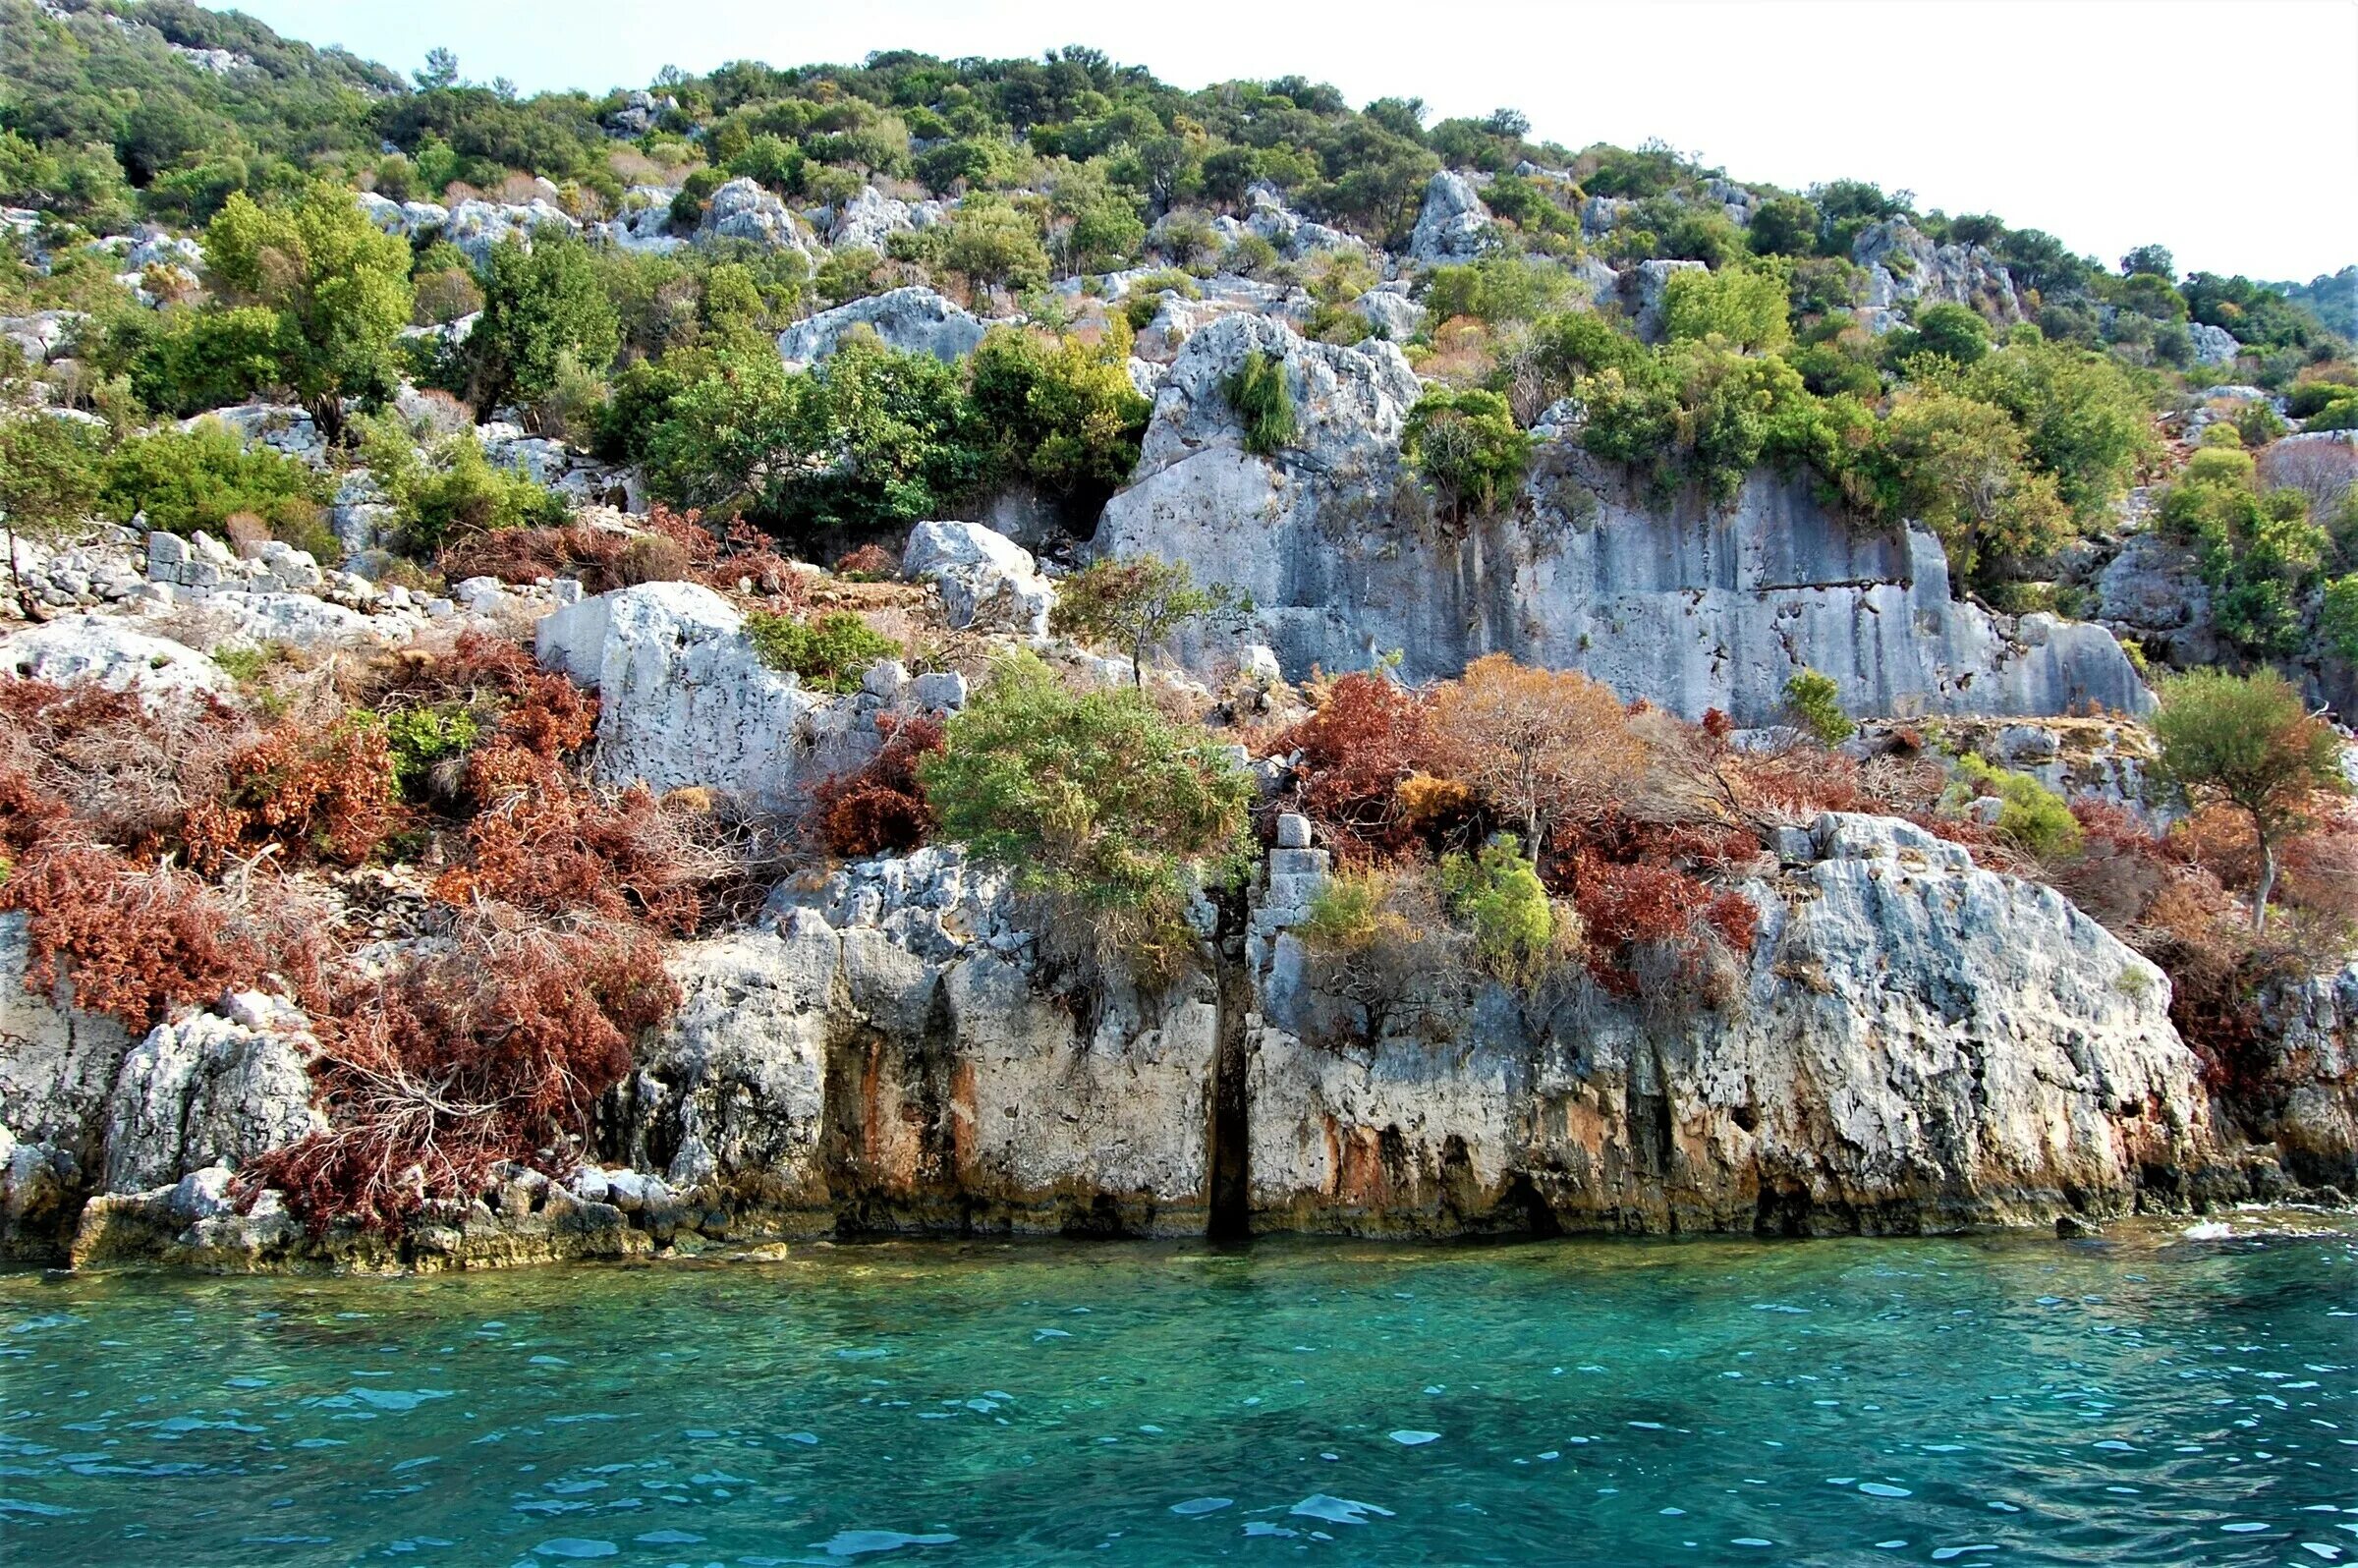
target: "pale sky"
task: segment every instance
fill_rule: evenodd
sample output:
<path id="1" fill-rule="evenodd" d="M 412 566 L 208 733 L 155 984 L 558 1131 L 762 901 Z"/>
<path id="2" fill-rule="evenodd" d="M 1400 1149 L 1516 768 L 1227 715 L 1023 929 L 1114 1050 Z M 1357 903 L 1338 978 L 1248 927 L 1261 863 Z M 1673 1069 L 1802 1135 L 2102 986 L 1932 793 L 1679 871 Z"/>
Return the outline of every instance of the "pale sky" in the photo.
<path id="1" fill-rule="evenodd" d="M 1181 86 L 1298 74 L 1334 84 L 1355 106 L 1382 96 L 1422 96 L 1438 117 L 1520 108 L 1538 137 L 1571 145 L 1659 138 L 1746 179 L 1796 187 L 1850 176 L 1916 193 L 1920 206 L 1994 213 L 2110 262 L 2144 242 L 2168 246 L 2181 267 L 2301 281 L 2358 260 L 2358 0 L 1520 0 L 1329 4 L 1285 0 L 1192 0 L 1156 5 L 1087 0 L 238 0 L 281 32 L 411 71 L 436 44 L 453 48 L 468 79 L 509 78 L 524 88 L 642 86 L 666 63 L 694 73 L 742 57 L 779 65 L 857 61 L 880 48 L 1003 58 L 1084 43 Z"/>

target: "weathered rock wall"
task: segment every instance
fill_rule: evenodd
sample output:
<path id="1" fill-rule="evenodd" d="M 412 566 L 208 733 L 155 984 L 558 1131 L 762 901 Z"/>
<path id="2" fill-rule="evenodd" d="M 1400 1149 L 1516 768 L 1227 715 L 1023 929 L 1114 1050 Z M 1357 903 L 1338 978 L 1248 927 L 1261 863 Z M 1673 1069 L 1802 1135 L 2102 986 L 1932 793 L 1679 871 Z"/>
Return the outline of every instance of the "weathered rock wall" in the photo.
<path id="1" fill-rule="evenodd" d="M 1854 712 L 1898 716 L 1936 713 L 2052 714 L 2093 704 L 2137 714 L 2152 698 L 2107 631 L 2040 614 L 2008 620 L 1953 598 L 1944 556 L 1929 533 L 1871 531 L 1829 512 L 1805 479 L 1756 472 L 1730 506 L 1654 503 L 1557 428 L 1545 425 L 1531 479 L 1513 510 L 1460 527 L 1436 527 L 1401 462 L 1397 441 L 1418 385 L 1395 348 L 1376 341 L 1348 349 L 1307 342 L 1269 318 L 1232 315 L 1191 337 L 1161 386 L 1134 483 L 1107 503 L 1094 546 L 1101 554 L 1152 553 L 1188 562 L 1199 580 L 1228 582 L 1251 593 L 1261 613 L 1257 638 L 1275 647 L 1289 677 L 1364 667 L 1396 648 L 1411 679 L 1449 675 L 1488 651 L 1592 673 L 1629 700 L 1642 697 L 1693 718 L 1715 706 L 1745 725 L 1774 720 L 1787 679 L 1805 665 L 1834 677 Z M 1250 453 L 1220 385 L 1248 352 L 1284 360 L 1300 428 L 1294 443 L 1271 459 Z"/>
<path id="2" fill-rule="evenodd" d="M 1499 988 L 1437 976 L 1388 1011 L 1405 1022 L 1364 1038 L 1367 1020 L 1326 992 L 1292 934 L 1271 943 L 1267 1015 L 1254 1039 L 1253 1187 L 1258 1223 L 1273 1228 L 1433 1234 L 1485 1229 L 1829 1232 L 1910 1231 L 2027 1221 L 2188 1201 L 2219 1156 L 2198 1064 L 2167 1022 L 2167 980 L 2049 888 L 1973 868 L 1965 851 L 1892 819 L 1827 815 L 1812 833 L 1787 832 L 1779 876 L 1747 887 L 1763 919 L 1736 996 L 1720 1009 L 1679 1011 L 1610 997 L 1584 984 L 1521 1001 Z"/>
<path id="3" fill-rule="evenodd" d="M 637 1075 L 610 1117 L 607 1151 L 662 1172 L 674 1188 L 726 1192 L 734 1207 L 785 1232 L 1002 1231 L 1201 1234 L 1207 1220 L 1208 1108 L 1215 1039 L 1208 980 L 1151 999 L 1118 986 L 1061 999 L 1037 983 L 1033 938 L 1011 924 L 1003 879 L 972 873 L 954 851 L 926 850 L 906 859 L 856 864 L 815 890 L 781 889 L 759 930 L 684 947 L 672 965 L 688 1004 L 641 1055 Z"/>

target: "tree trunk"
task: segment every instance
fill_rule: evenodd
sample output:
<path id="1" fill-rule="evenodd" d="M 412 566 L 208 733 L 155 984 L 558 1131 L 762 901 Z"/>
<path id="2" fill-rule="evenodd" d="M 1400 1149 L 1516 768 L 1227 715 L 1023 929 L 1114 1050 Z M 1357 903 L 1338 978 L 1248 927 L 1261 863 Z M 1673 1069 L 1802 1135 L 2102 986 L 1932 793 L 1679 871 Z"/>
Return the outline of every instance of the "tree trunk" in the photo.
<path id="1" fill-rule="evenodd" d="M 2267 831 L 2255 823 L 2262 859 L 2262 872 L 2255 895 L 2253 928 L 2256 935 L 2265 933 L 2269 901 L 2277 872 L 2275 849 Z"/>

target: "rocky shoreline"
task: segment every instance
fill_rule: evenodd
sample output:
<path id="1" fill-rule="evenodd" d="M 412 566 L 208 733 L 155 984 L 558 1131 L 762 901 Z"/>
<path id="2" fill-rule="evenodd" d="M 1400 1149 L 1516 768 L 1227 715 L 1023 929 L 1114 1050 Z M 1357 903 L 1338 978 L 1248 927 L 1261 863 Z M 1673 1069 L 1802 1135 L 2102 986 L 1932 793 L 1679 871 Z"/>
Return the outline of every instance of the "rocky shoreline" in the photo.
<path id="1" fill-rule="evenodd" d="M 601 1109 L 590 1148 L 565 1181 L 524 1170 L 468 1204 L 431 1205 L 402 1234 L 303 1226 L 275 1193 L 239 1193 L 230 1167 L 310 1125 L 301 1018 L 249 995 L 136 1040 L 0 978 L 16 1131 L 0 1202 L 9 1260 L 87 1268 L 145 1262 L 222 1272 L 481 1268 L 868 1236 L 1309 1234 L 1399 1238 L 1569 1234 L 1921 1234 L 2001 1226 L 2089 1226 L 2134 1212 L 2204 1213 L 2249 1202 L 2345 1207 L 2358 1183 L 2358 1067 L 2345 1044 L 2358 970 L 2278 999 L 2280 1056 L 2271 1095 L 2216 1097 L 2167 1019 L 2167 980 L 2049 888 L 1974 867 L 1966 851 L 1894 819 L 1833 814 L 1785 833 L 1743 887 L 1764 918 L 1738 993 L 1716 1007 L 1667 1011 L 1580 982 L 1554 996 L 1521 996 L 1467 975 L 1429 975 L 1378 1010 L 1338 991 L 1291 930 L 1326 870 L 1322 849 L 1271 851 L 1227 951 L 1241 979 L 1242 1211 L 1217 1179 L 1236 1130 L 1214 1116 L 1224 1062 L 1215 979 L 1198 974 L 1151 998 L 1116 987 L 1059 994 L 1002 881 L 944 848 L 849 865 L 815 887 L 780 887 L 755 927 L 677 946 L 670 966 L 687 999 Z M 0 923 L 0 963 L 23 952 L 14 917 Z"/>

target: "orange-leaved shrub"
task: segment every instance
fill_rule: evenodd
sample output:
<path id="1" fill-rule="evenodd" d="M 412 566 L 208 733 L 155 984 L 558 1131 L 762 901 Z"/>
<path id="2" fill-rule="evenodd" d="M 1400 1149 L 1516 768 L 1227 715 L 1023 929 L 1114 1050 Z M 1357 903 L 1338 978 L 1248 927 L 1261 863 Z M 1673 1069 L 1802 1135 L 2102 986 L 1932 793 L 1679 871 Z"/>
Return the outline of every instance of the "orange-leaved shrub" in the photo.
<path id="1" fill-rule="evenodd" d="M 875 723 L 885 739 L 877 755 L 857 771 L 824 780 L 814 793 L 814 810 L 819 833 L 830 853 L 847 858 L 906 852 L 922 845 L 935 824 L 917 771 L 923 758 L 943 749 L 944 727 L 933 717 L 879 715 Z"/>
<path id="2" fill-rule="evenodd" d="M 1321 702 L 1310 716 L 1278 733 L 1262 747 L 1263 754 L 1280 757 L 1299 751 L 1292 806 L 1314 821 L 1340 861 L 1354 865 L 1398 855 L 1419 841 L 1419 824 L 1401 798 L 1401 786 L 1415 774 L 1426 771 L 1432 750 L 1429 700 L 1376 672 L 1358 672 L 1339 677 L 1326 687 Z"/>

